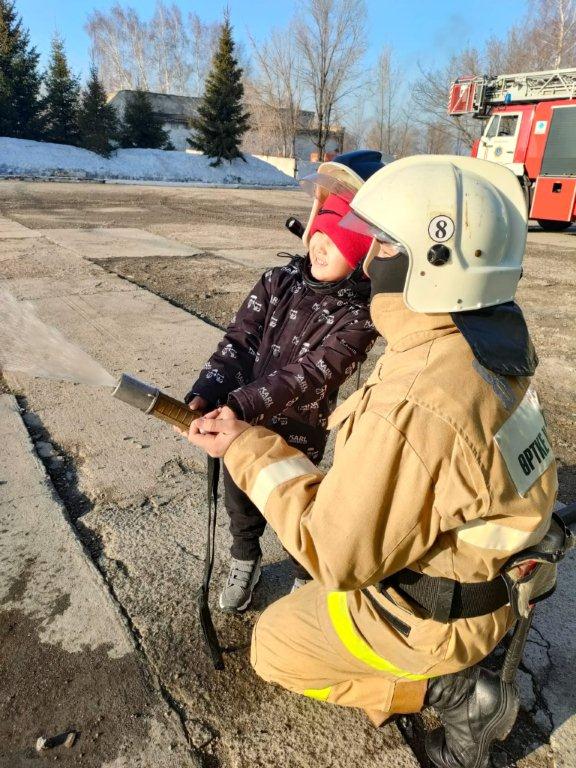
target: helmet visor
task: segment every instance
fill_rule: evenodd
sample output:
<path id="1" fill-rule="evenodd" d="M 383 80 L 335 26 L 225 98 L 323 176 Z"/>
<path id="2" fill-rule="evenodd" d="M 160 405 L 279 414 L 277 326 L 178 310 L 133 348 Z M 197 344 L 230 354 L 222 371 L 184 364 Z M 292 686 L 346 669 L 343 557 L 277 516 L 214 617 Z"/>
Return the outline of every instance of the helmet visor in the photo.
<path id="1" fill-rule="evenodd" d="M 362 218 L 354 212 L 349 212 L 339 221 L 339 226 L 349 230 L 375 239 L 382 243 L 387 243 L 403 248 L 403 246 L 397 240 L 380 228 Z"/>
<path id="2" fill-rule="evenodd" d="M 343 227 L 357 233 L 373 238 L 377 243 L 386 245 L 392 247 L 393 251 L 387 250 L 388 255 L 395 253 L 407 253 L 406 247 L 395 238 L 375 225 L 367 221 L 354 212 L 350 212 L 340 220 L 339 226 Z M 373 259 L 380 257 L 380 247 L 373 244 L 363 262 L 363 271 L 368 277 L 368 269 Z"/>
<path id="3" fill-rule="evenodd" d="M 313 173 L 301 179 L 299 183 L 301 187 L 308 195 L 314 199 L 324 199 L 330 194 L 334 194 L 350 203 L 356 194 L 357 189 L 343 181 L 335 177 L 328 174 L 318 173 Z"/>

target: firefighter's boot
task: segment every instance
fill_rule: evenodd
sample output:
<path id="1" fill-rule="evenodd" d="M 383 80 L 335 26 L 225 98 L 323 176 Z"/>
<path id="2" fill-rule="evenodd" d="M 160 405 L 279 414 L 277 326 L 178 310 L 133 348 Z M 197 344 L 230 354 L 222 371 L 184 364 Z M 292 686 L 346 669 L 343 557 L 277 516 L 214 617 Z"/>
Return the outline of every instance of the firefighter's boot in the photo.
<path id="1" fill-rule="evenodd" d="M 489 749 L 495 740 L 504 740 L 515 722 L 519 706 L 519 701 L 516 685 L 504 682 L 497 674 L 479 667 L 474 667 L 459 673 L 431 679 L 428 686 L 426 703 L 436 709 L 444 725 L 428 734 L 426 741 L 426 751 L 433 764 L 439 768 L 486 768 L 489 764 Z"/>

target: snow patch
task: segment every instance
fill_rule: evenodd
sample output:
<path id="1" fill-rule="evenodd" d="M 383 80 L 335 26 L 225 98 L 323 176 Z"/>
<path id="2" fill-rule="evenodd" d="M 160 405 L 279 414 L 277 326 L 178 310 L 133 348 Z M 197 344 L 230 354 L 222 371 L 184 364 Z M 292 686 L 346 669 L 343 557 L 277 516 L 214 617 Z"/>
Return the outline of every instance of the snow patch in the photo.
<path id="1" fill-rule="evenodd" d="M 246 162 L 236 159 L 230 163 L 225 161 L 218 167 L 210 167 L 210 159 L 204 155 L 151 149 L 119 149 L 108 158 L 104 158 L 90 151 L 76 147 L 37 141 L 0 137 L 0 176 L 29 176 L 49 178 L 100 179 L 225 185 L 274 187 L 279 186 L 296 186 L 295 180 L 280 171 L 270 164 L 246 153 Z"/>

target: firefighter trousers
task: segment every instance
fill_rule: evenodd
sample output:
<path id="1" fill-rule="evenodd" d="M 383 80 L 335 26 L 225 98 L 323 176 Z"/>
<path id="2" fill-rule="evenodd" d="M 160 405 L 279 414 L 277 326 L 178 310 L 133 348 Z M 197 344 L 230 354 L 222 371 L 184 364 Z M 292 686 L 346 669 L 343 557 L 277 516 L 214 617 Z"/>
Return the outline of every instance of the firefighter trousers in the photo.
<path id="1" fill-rule="evenodd" d="M 427 679 L 405 680 L 384 669 L 393 666 L 375 654 L 343 613 L 342 625 L 338 627 L 338 610 L 346 593 L 329 593 L 314 581 L 269 606 L 259 618 L 253 631 L 251 651 L 251 662 L 257 674 L 266 681 L 275 683 L 291 691 L 316 699 L 339 705 L 362 708 L 375 725 L 380 725 L 393 714 L 417 712 L 423 708 L 427 685 Z"/>

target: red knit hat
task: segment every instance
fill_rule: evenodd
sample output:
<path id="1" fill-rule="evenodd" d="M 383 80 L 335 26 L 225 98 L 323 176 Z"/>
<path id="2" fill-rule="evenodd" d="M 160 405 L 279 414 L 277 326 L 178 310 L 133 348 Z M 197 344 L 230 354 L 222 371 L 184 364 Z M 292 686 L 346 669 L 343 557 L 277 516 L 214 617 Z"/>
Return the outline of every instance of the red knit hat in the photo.
<path id="1" fill-rule="evenodd" d="M 372 238 L 357 233 L 339 226 L 341 219 L 351 211 L 350 205 L 340 197 L 331 193 L 322 204 L 312 223 L 309 234 L 310 238 L 318 231 L 325 233 L 339 249 L 349 265 L 353 268 L 366 256 L 372 242 Z"/>

